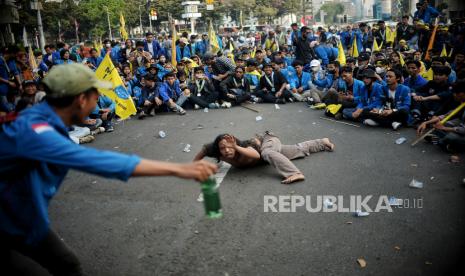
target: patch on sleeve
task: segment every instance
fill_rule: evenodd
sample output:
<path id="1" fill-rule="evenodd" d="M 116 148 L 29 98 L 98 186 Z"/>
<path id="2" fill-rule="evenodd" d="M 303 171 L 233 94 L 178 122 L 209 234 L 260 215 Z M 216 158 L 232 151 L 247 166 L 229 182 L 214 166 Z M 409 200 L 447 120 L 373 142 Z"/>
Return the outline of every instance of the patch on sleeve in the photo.
<path id="1" fill-rule="evenodd" d="M 44 132 L 50 131 L 54 131 L 54 128 L 52 127 L 47 123 L 37 123 L 32 125 L 32 129 L 38 134 L 40 134 Z"/>

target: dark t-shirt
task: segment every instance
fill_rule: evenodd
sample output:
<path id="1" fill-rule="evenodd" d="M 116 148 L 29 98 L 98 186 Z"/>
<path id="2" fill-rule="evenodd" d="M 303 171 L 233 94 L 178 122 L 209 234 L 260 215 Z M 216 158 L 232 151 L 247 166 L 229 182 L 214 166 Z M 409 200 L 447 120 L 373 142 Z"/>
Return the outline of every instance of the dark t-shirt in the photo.
<path id="1" fill-rule="evenodd" d="M 346 95 L 352 95 L 353 97 L 353 89 L 354 81 L 349 87 L 349 85 L 347 86 Z"/>
<path id="2" fill-rule="evenodd" d="M 424 86 L 420 87 L 417 91 L 418 94 L 425 97 L 428 96 L 436 95 L 440 97 L 441 99 L 448 98 L 451 96 L 450 86 L 447 82 L 443 83 L 438 83 L 434 81 L 428 81 Z"/>
<path id="3" fill-rule="evenodd" d="M 264 89 L 265 88 L 269 91 L 277 92 L 281 87 L 283 84 L 287 82 L 282 73 L 278 72 L 274 72 L 273 77 L 272 79 L 271 76 L 267 76 L 270 81 L 274 84 L 274 91 L 273 91 L 272 87 L 266 78 L 265 75 L 260 78 L 260 89 Z"/>

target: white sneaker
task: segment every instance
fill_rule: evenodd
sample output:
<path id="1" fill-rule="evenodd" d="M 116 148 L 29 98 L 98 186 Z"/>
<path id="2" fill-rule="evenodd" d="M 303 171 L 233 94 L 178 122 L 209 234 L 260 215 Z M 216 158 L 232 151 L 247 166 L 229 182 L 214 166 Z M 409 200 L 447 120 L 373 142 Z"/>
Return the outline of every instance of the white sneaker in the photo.
<path id="1" fill-rule="evenodd" d="M 229 102 L 225 102 L 226 109 L 227 108 L 231 108 L 232 104 Z"/>
<path id="2" fill-rule="evenodd" d="M 393 130 L 397 130 L 402 124 L 399 122 L 392 122 L 392 126 Z"/>
<path id="3" fill-rule="evenodd" d="M 220 104 L 216 102 L 215 103 L 216 108 L 220 108 Z"/>
<path id="4" fill-rule="evenodd" d="M 374 126 L 372 127 L 377 126 L 379 125 L 379 124 L 373 120 L 371 119 L 366 119 L 363 121 L 363 125 L 364 124 L 368 126 Z"/>
<path id="5" fill-rule="evenodd" d="M 200 106 L 196 104 L 194 106 L 195 111 L 196 110 L 200 109 Z"/>

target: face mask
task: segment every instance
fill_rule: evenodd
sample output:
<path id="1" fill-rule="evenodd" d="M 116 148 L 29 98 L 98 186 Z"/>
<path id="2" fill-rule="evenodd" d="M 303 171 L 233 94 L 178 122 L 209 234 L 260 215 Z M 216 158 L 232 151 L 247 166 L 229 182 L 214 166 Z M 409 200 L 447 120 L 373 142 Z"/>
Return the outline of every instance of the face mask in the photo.
<path id="1" fill-rule="evenodd" d="M 319 69 L 319 67 L 318 67 L 314 66 L 316 67 L 311 67 L 311 68 L 313 72 L 317 72 Z"/>
<path id="2" fill-rule="evenodd" d="M 383 67 L 376 67 L 375 70 L 378 75 L 383 76 L 384 76 L 385 72 L 385 68 Z"/>
<path id="3" fill-rule="evenodd" d="M 327 71 L 331 74 L 333 74 L 337 71 L 334 69 L 333 70 L 329 70 Z"/>
<path id="4" fill-rule="evenodd" d="M 111 46 L 111 44 L 105 44 L 105 47 L 110 48 Z"/>

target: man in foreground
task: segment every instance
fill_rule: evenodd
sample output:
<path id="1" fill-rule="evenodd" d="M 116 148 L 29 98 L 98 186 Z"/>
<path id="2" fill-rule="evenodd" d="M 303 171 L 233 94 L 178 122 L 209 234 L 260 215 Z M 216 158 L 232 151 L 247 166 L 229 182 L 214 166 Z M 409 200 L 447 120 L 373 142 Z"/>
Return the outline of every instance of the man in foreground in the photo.
<path id="1" fill-rule="evenodd" d="M 43 81 L 47 94 L 45 101 L 24 111 L 13 121 L 0 126 L 0 210 L 0 264 L 5 275 L 38 275 L 37 263 L 54 275 L 82 275 L 80 264 L 75 255 L 49 226 L 48 207 L 49 202 L 57 192 L 69 169 L 75 169 L 110 178 L 115 178 L 126 181 L 132 176 L 164 176 L 171 175 L 183 178 L 203 181 L 216 172 L 217 167 L 213 164 L 204 161 L 185 164 L 170 163 L 143 159 L 135 155 L 129 155 L 79 146 L 69 138 L 68 127 L 74 124 L 81 124 L 95 108 L 99 97 L 98 88 L 111 88 L 111 84 L 97 80 L 92 70 L 81 64 L 69 64 L 54 67 Z"/>

